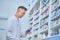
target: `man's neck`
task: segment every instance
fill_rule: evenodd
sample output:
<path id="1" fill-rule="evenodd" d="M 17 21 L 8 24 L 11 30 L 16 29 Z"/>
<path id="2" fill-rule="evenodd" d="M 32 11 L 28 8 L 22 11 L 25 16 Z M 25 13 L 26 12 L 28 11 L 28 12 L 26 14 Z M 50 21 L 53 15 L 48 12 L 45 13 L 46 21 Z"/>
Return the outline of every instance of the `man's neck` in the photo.
<path id="1" fill-rule="evenodd" d="M 19 19 L 19 18 L 15 13 L 15 17 L 17 18 L 18 21 Z"/>
<path id="2" fill-rule="evenodd" d="M 18 20 L 19 18 L 17 14 L 16 13 L 15 16 Z"/>

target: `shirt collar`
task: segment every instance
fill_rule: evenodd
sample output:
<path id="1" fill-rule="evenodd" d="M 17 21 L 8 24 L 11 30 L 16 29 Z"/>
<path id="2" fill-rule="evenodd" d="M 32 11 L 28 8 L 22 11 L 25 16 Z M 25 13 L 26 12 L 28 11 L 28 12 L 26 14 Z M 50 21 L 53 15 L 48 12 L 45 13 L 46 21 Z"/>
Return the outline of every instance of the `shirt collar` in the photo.
<path id="1" fill-rule="evenodd" d="M 21 18 L 17 18 L 14 14 L 13 18 L 19 21 L 20 19 L 21 21 Z"/>

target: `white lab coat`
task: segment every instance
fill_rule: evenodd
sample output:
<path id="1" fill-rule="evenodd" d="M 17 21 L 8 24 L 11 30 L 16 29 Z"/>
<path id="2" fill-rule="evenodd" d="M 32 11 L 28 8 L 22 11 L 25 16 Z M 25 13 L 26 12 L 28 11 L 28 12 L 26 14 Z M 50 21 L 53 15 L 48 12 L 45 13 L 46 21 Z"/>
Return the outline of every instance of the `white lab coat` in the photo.
<path id="1" fill-rule="evenodd" d="M 18 25 L 19 23 L 18 19 L 14 16 L 13 16 L 9 18 L 7 22 L 8 22 L 7 25 L 7 35 L 10 39 L 8 40 L 19 40 L 20 36 L 20 29 Z"/>

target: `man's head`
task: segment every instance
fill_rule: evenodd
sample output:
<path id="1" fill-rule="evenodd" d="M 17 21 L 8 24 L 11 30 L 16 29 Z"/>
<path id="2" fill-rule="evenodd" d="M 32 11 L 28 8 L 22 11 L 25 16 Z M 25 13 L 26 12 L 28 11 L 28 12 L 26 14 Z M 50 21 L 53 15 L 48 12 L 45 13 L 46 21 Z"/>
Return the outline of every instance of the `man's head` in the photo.
<path id="1" fill-rule="evenodd" d="M 24 13 L 28 10 L 23 6 L 19 6 L 17 10 L 16 15 L 18 18 L 21 18 L 26 14 Z"/>

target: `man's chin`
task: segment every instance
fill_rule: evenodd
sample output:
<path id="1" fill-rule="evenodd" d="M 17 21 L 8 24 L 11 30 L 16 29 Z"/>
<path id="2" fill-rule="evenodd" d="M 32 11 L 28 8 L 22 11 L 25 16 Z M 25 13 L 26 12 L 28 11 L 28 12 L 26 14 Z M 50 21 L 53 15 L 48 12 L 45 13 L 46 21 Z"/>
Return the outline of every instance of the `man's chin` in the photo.
<path id="1" fill-rule="evenodd" d="M 24 16 L 20 17 L 20 18 L 24 18 L 22 17 Z"/>

